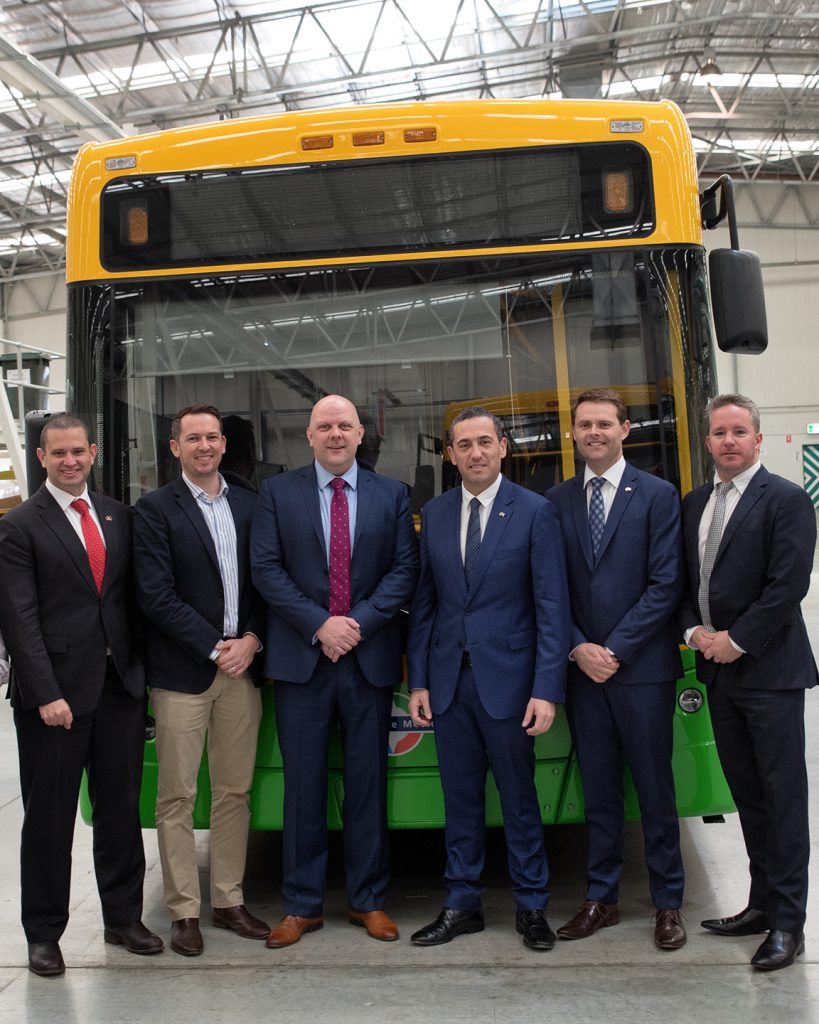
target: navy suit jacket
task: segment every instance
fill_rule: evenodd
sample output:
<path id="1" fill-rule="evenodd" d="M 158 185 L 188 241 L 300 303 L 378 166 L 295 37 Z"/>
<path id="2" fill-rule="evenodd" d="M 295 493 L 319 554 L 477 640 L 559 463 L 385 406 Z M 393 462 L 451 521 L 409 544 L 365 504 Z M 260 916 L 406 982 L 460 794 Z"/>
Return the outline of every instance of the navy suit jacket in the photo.
<path id="1" fill-rule="evenodd" d="M 677 491 L 670 483 L 627 465 L 609 513 L 597 558 L 593 558 L 582 472 L 546 493 L 558 511 L 566 543 L 572 615 L 572 648 L 589 641 L 611 649 L 620 661 L 620 668 L 611 680 L 626 684 L 676 680 L 683 671 L 673 617 L 682 596 L 684 583 L 680 534 L 680 504 Z M 570 663 L 570 677 L 581 672 L 577 664 Z"/>
<path id="2" fill-rule="evenodd" d="M 748 653 L 726 667 L 697 656 L 698 677 L 708 684 L 719 669 L 729 669 L 736 685 L 758 689 L 803 689 L 817 684 L 817 670 L 799 605 L 809 589 L 816 539 L 816 514 L 806 491 L 761 467 L 751 479 L 725 527 L 710 579 L 709 608 L 715 630 L 728 630 L 733 641 Z M 713 486 L 712 481 L 689 493 L 683 503 L 683 525 L 688 584 L 686 600 L 680 612 L 681 631 L 702 623 L 698 605 L 699 573 L 698 533 L 700 521 Z"/>
<path id="3" fill-rule="evenodd" d="M 187 693 L 202 693 L 212 684 L 218 666 L 208 657 L 223 635 L 224 615 L 224 593 L 215 545 L 203 515 L 185 481 L 180 478 L 144 496 L 136 503 L 134 527 L 134 574 L 138 603 L 147 621 L 147 685 Z M 252 585 L 249 567 L 250 530 L 257 497 L 250 490 L 229 486 L 227 496 L 236 529 L 239 601 L 238 636 L 251 632 L 263 641 L 265 622 L 264 607 Z M 257 657 L 248 669 L 257 684 L 261 682 L 261 659 Z"/>
<path id="4" fill-rule="evenodd" d="M 95 711 L 105 681 L 108 649 L 125 688 L 133 697 L 141 698 L 145 693 L 144 668 L 134 649 L 133 628 L 138 617 L 130 589 L 131 511 L 119 502 L 98 494 L 89 495 L 100 520 L 106 547 L 106 563 L 102 594 L 97 592 L 85 548 L 57 502 L 43 485 L 33 496 L 0 519 L 0 628 L 12 660 L 10 695 L 14 708 L 27 710 L 64 698 L 75 715 Z"/>
<path id="5" fill-rule="evenodd" d="M 452 701 L 461 669 L 464 647 L 469 649 L 477 691 L 488 714 L 497 720 L 522 715 L 531 697 L 559 703 L 564 700 L 566 663 L 569 647 L 569 621 L 565 561 L 561 531 L 552 507 L 540 496 L 503 478 L 485 528 L 471 584 L 467 590 L 460 547 L 462 487 L 454 488 L 428 502 L 423 508 L 421 539 L 421 576 L 410 616 L 408 647 L 410 689 L 429 689 L 433 714 L 445 711 Z"/>
<path id="6" fill-rule="evenodd" d="M 254 583 L 269 607 L 265 668 L 267 677 L 304 684 L 314 675 L 322 645 L 313 642 L 316 632 L 329 617 L 329 573 L 315 466 L 311 464 L 264 480 L 253 525 L 251 555 Z M 403 679 L 401 609 L 409 605 L 418 576 L 417 544 L 406 485 L 389 477 L 358 471 L 356 521 L 351 562 L 351 616 L 360 624 L 362 639 L 353 652 L 365 677 L 374 686 L 397 686 Z"/>

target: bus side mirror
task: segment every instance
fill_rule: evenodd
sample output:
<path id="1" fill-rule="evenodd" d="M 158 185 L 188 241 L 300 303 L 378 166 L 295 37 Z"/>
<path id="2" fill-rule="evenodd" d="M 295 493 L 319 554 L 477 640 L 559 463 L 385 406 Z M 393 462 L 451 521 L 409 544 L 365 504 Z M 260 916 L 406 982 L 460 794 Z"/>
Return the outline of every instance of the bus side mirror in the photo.
<path id="1" fill-rule="evenodd" d="M 767 326 L 761 267 L 758 255 L 752 251 L 733 249 L 713 249 L 709 254 L 709 266 L 712 305 L 718 345 L 722 351 L 754 354 L 763 353 L 768 345 Z"/>

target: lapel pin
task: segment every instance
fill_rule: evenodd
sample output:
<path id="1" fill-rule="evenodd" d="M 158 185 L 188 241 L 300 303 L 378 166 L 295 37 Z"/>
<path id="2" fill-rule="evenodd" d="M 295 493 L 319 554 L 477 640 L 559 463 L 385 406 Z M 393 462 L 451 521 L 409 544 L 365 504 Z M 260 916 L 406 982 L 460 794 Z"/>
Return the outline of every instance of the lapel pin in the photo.
<path id="1" fill-rule="evenodd" d="M 628 493 L 632 491 L 632 487 L 628 486 L 624 488 L 624 490 L 627 494 Z"/>
<path id="2" fill-rule="evenodd" d="M 501 511 L 497 514 L 500 518 L 504 518 L 506 514 L 505 512 Z"/>
<path id="3" fill-rule="evenodd" d="M 105 515 L 104 519 L 105 519 L 106 522 L 113 522 L 113 517 L 110 515 Z"/>

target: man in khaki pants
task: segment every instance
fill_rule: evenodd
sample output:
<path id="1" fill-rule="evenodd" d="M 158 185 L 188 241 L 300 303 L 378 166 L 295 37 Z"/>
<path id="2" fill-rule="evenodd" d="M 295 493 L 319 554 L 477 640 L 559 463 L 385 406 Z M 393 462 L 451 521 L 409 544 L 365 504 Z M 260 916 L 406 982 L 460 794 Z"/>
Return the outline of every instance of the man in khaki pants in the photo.
<path id="1" fill-rule="evenodd" d="M 156 819 L 166 901 L 172 920 L 171 946 L 179 955 L 199 956 L 205 947 L 199 926 L 200 896 L 192 816 L 199 767 L 206 735 L 211 785 L 211 890 L 212 924 L 251 939 L 266 939 L 270 927 L 245 909 L 242 889 L 249 827 L 249 792 L 252 782 L 261 709 L 259 665 L 253 664 L 265 627 L 265 609 L 252 585 L 249 568 L 249 533 L 257 495 L 245 489 L 227 486 L 218 469 L 226 445 L 219 412 L 212 406 L 200 404 L 184 408 L 172 421 L 170 448 L 181 465 L 182 476 L 137 502 L 134 529 L 134 574 L 139 605 L 147 620 L 147 676 L 156 717 L 159 770 Z"/>

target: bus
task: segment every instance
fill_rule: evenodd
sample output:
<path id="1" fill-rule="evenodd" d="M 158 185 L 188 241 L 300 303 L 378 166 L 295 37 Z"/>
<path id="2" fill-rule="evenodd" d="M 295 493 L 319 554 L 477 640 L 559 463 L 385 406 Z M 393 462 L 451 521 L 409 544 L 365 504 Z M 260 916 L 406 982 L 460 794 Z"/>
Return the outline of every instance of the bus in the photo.
<path id="1" fill-rule="evenodd" d="M 678 108 L 670 102 L 537 101 L 436 102 L 306 111 L 187 127 L 83 147 L 75 160 L 68 217 L 68 405 L 91 424 L 99 449 L 94 485 L 130 504 L 177 472 L 167 444 L 174 412 L 191 402 L 212 402 L 252 439 L 243 477 L 251 483 L 311 461 L 304 434 L 312 404 L 326 394 L 341 393 L 356 403 L 366 430 L 362 454 L 369 468 L 406 482 L 417 515 L 426 500 L 458 482 L 444 451 L 447 425 L 459 409 L 480 401 L 501 415 L 511 442 L 503 472 L 540 492 L 576 472 L 569 413 L 571 398 L 591 386 L 617 386 L 629 405 L 634 458 L 685 492 L 705 478 L 706 466 L 702 412 L 715 387 L 714 340 L 738 352 L 764 348 L 758 263 L 737 247 L 712 254 L 713 312 L 702 229 L 733 215 L 729 180 L 721 180 L 700 197 L 690 133 Z M 714 747 L 704 691 L 689 664 L 677 692 L 674 765 L 680 815 L 717 816 L 733 809 Z M 394 828 L 438 827 L 445 819 L 432 732 L 411 725 L 404 686 L 394 697 L 389 776 L 389 823 Z M 583 821 L 583 797 L 569 730 L 563 714 L 536 744 L 536 778 L 544 824 Z M 254 829 L 280 829 L 283 782 L 270 685 L 266 687 L 251 805 Z M 157 760 L 148 720 L 142 805 L 144 825 L 153 826 Z M 342 782 L 339 748 L 330 760 L 328 824 L 341 827 Z M 194 823 L 207 828 L 210 796 L 204 759 Z M 487 822 L 501 823 L 499 800 L 490 779 L 487 792 Z M 628 814 L 640 815 L 629 785 Z"/>

